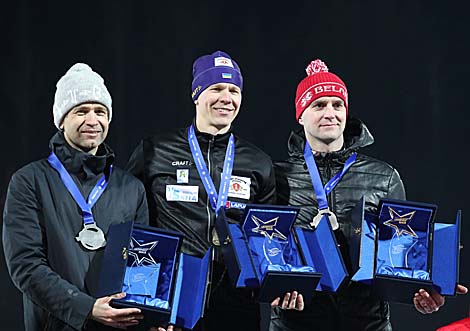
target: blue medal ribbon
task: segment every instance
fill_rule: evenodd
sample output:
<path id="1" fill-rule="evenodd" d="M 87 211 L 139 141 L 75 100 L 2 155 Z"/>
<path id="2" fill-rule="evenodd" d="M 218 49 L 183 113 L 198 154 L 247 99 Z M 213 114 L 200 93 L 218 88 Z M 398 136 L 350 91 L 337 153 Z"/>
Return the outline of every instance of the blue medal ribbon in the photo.
<path id="1" fill-rule="evenodd" d="M 205 189 L 209 197 L 210 203 L 216 214 L 218 214 L 219 209 L 225 205 L 227 198 L 232 170 L 233 170 L 234 154 L 234 137 L 231 133 L 227 147 L 223 168 L 222 176 L 219 188 L 219 193 L 217 193 L 216 189 L 206 165 L 195 134 L 194 125 L 191 125 L 188 129 L 188 140 L 190 145 L 192 156 L 195 161 L 198 172 L 202 180 Z"/>
<path id="2" fill-rule="evenodd" d="M 311 179 L 314 188 L 318 203 L 319 210 L 329 209 L 328 204 L 327 197 L 339 182 L 347 171 L 353 164 L 356 160 L 357 154 L 353 153 L 346 161 L 344 166 L 342 170 L 329 180 L 323 188 L 323 186 L 319 172 L 315 162 L 312 150 L 310 146 L 306 140 L 304 151 L 304 156 Z"/>
<path id="3" fill-rule="evenodd" d="M 86 202 L 84 198 L 79 189 L 68 172 L 53 151 L 50 155 L 48 158 L 48 161 L 53 168 L 58 172 L 62 181 L 76 202 L 82 210 L 82 214 L 84 225 L 87 225 L 95 223 L 91 209 L 102 194 L 109 183 L 104 175 L 97 183 L 89 195 Z M 112 164 L 110 167 L 110 176 L 112 171 Z"/>

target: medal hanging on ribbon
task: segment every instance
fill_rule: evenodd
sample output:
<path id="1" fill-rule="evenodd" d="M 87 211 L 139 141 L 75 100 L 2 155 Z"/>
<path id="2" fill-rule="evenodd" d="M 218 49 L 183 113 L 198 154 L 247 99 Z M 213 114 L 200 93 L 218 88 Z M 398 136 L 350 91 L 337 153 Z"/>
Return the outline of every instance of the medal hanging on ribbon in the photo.
<path id="1" fill-rule="evenodd" d="M 356 160 L 357 154 L 353 153 L 346 161 L 343 169 L 327 182 L 324 188 L 323 186 L 319 172 L 314 159 L 313 152 L 306 141 L 304 151 L 304 156 L 311 179 L 314 190 L 317 198 L 318 206 L 318 214 L 313 219 L 310 225 L 315 228 L 319 223 L 323 216 L 327 216 L 334 231 L 340 227 L 335 214 L 329 209 L 327 197 L 336 186 L 350 167 L 351 167 Z"/>
<path id="2" fill-rule="evenodd" d="M 48 161 L 53 168 L 58 171 L 62 181 L 82 211 L 83 223 L 83 228 L 75 239 L 85 248 L 89 250 L 96 250 L 106 245 L 106 240 L 103 232 L 96 224 L 91 209 L 104 191 L 108 183 L 105 176 L 103 175 L 90 193 L 88 199 L 86 201 L 70 175 L 55 154 L 52 151 L 48 159 Z M 112 171 L 112 165 L 110 168 L 110 176 Z"/>
<path id="3" fill-rule="evenodd" d="M 220 208 L 224 206 L 227 200 L 232 170 L 233 170 L 234 156 L 234 137 L 231 133 L 226 151 L 221 180 L 218 193 L 217 192 L 205 162 L 195 134 L 194 125 L 191 125 L 188 129 L 188 138 L 193 158 L 196 164 L 197 169 L 203 183 L 205 190 L 208 195 L 211 206 L 217 215 Z M 218 246 L 220 245 L 220 241 L 214 228 L 212 231 L 212 243 Z"/>

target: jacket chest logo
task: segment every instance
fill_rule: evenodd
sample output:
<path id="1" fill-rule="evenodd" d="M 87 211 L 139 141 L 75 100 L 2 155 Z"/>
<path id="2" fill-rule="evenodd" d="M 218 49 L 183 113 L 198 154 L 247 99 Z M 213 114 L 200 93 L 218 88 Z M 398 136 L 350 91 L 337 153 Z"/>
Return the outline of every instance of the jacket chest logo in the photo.
<path id="1" fill-rule="evenodd" d="M 172 161 L 171 164 L 173 167 L 186 166 L 191 166 L 192 164 L 193 163 L 189 160 L 178 160 L 176 161 Z"/>

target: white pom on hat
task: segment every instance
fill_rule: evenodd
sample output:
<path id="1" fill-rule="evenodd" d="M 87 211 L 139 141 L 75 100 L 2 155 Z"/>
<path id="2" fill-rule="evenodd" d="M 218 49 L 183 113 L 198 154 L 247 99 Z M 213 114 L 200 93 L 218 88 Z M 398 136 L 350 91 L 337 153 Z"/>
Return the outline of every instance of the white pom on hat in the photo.
<path id="1" fill-rule="evenodd" d="M 53 108 L 54 125 L 59 128 L 64 116 L 73 108 L 78 105 L 88 102 L 94 102 L 102 104 L 108 109 L 110 122 L 112 118 L 112 99 L 105 85 L 102 77 L 97 73 L 92 70 L 90 66 L 84 63 L 76 63 L 67 71 L 65 75 L 60 78 L 56 85 L 56 90 Z"/>

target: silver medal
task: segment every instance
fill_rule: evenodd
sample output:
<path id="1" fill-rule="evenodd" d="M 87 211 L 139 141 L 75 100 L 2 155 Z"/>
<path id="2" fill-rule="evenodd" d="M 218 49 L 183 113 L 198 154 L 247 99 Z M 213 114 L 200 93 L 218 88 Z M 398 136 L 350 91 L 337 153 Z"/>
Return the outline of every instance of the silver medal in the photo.
<path id="1" fill-rule="evenodd" d="M 82 244 L 83 247 L 89 250 L 96 250 L 106 245 L 106 240 L 103 231 L 94 223 L 89 224 L 85 224 L 83 229 L 79 233 L 75 239 Z"/>
<path id="2" fill-rule="evenodd" d="M 336 215 L 327 208 L 325 209 L 319 210 L 318 214 L 315 216 L 310 224 L 313 228 L 316 228 L 320 222 L 324 215 L 326 215 L 327 216 L 333 230 L 337 230 L 339 228 L 339 224 L 337 220 Z"/>

